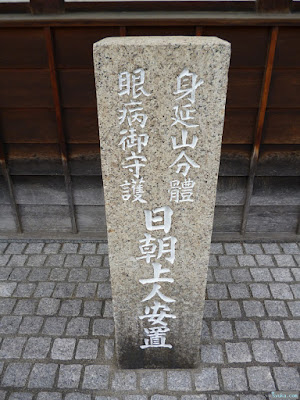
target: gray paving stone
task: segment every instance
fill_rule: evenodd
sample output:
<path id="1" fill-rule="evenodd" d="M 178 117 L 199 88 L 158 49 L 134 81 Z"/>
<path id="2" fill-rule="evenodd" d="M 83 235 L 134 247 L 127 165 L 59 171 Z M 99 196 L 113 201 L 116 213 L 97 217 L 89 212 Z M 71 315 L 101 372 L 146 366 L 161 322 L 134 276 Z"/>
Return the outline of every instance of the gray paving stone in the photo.
<path id="1" fill-rule="evenodd" d="M 46 260 L 45 262 L 45 266 L 50 267 L 62 267 L 64 263 L 66 256 L 62 254 L 57 254 L 53 255 L 49 255 Z"/>
<path id="2" fill-rule="evenodd" d="M 68 279 L 69 282 L 85 282 L 87 279 L 88 273 L 87 269 L 79 268 L 73 268 L 75 269 L 71 269 Z"/>
<path id="3" fill-rule="evenodd" d="M 10 275 L 12 271 L 12 268 L 4 267 L 0 267 L 0 280 L 2 281 L 6 281 L 8 280 Z"/>
<path id="4" fill-rule="evenodd" d="M 292 267 L 296 266 L 295 262 L 292 256 L 290 255 L 276 255 L 274 256 L 278 266 L 281 267 Z"/>
<path id="5" fill-rule="evenodd" d="M 54 290 L 55 284 L 54 282 L 39 282 L 36 289 L 34 293 L 34 297 L 50 297 L 52 294 Z"/>
<path id="6" fill-rule="evenodd" d="M 236 299 L 242 299 L 249 298 L 250 296 L 249 290 L 247 285 L 241 283 L 239 284 L 228 284 L 228 288 L 230 293 L 231 298 Z"/>
<path id="7" fill-rule="evenodd" d="M 34 292 L 36 288 L 36 284 L 34 283 L 19 283 L 18 282 L 17 287 L 13 294 L 14 297 L 27 297 L 27 298 L 31 297 Z"/>
<path id="8" fill-rule="evenodd" d="M 41 254 L 43 249 L 45 245 L 43 242 L 38 242 L 34 243 L 29 243 L 27 246 L 26 250 L 23 252 L 26 254 Z"/>
<path id="9" fill-rule="evenodd" d="M 2 374 L 4 366 L 4 362 L 2 362 L 4 361 L 0 362 L 0 376 Z"/>
<path id="10" fill-rule="evenodd" d="M 256 266 L 256 262 L 253 256 L 251 255 L 240 255 L 238 256 L 237 256 L 239 264 L 242 267 L 251 267 Z"/>
<path id="11" fill-rule="evenodd" d="M 12 255 L 9 261 L 8 266 L 17 267 L 23 267 L 25 264 L 28 258 L 28 256 L 26 255 L 14 255 L 16 254 Z"/>
<path id="12" fill-rule="evenodd" d="M 30 337 L 27 342 L 23 355 L 23 358 L 28 359 L 41 359 L 46 358 L 48 353 L 50 349 L 51 340 L 50 338 L 38 337 Z"/>
<path id="13" fill-rule="evenodd" d="M 77 287 L 76 296 L 82 298 L 93 298 L 95 295 L 97 287 L 97 284 L 95 283 L 79 283 Z"/>
<path id="14" fill-rule="evenodd" d="M 80 255 L 75 255 L 76 254 L 72 255 L 67 255 L 66 259 L 64 263 L 64 266 L 67 267 L 75 268 L 76 267 L 80 268 L 82 265 L 83 260 L 84 256 Z"/>
<path id="15" fill-rule="evenodd" d="M 119 372 L 115 372 L 112 382 L 112 390 L 117 391 L 122 391 L 135 390 L 136 388 L 137 381 L 136 372 L 134 371 L 121 371 Z"/>
<path id="16" fill-rule="evenodd" d="M 97 244 L 95 243 L 82 243 L 78 252 L 80 254 L 95 254 L 96 252 L 96 248 Z"/>
<path id="17" fill-rule="evenodd" d="M 257 395 L 252 394 L 248 395 L 240 395 L 239 399 L 242 400 L 266 400 L 266 397 L 263 395 Z"/>
<path id="18" fill-rule="evenodd" d="M 102 256 L 100 255 L 91 255 L 93 256 L 87 255 L 89 256 L 84 256 L 83 267 L 95 267 L 100 268 L 102 264 Z"/>
<path id="19" fill-rule="evenodd" d="M 59 251 L 61 247 L 61 244 L 59 243 L 47 243 L 49 244 L 45 244 L 43 251 L 46 254 L 57 254 Z"/>
<path id="20" fill-rule="evenodd" d="M 211 398 L 213 400 L 236 400 L 235 396 L 222 394 L 220 395 L 212 395 Z"/>
<path id="21" fill-rule="evenodd" d="M 164 376 L 163 371 L 141 371 L 140 374 L 140 387 L 142 391 L 165 390 L 164 389 Z"/>
<path id="22" fill-rule="evenodd" d="M 211 243 L 210 252 L 212 254 L 216 254 L 216 255 L 220 254 L 224 254 L 223 244 L 221 243 Z"/>
<path id="23" fill-rule="evenodd" d="M 271 283 L 269 286 L 273 297 L 276 299 L 290 300 L 293 299 L 293 295 L 288 284 L 284 283 Z"/>
<path id="24" fill-rule="evenodd" d="M 232 278 L 230 269 L 223 269 L 219 268 L 221 269 L 215 269 L 214 271 L 214 275 L 217 282 L 232 282 Z"/>
<path id="25" fill-rule="evenodd" d="M 284 326 L 286 331 L 287 331 L 288 335 L 291 339 L 300 339 L 300 320 L 286 320 L 288 321 L 283 321 Z"/>
<path id="26" fill-rule="evenodd" d="M 76 339 L 72 338 L 68 339 L 62 338 L 59 338 L 55 339 L 52 347 L 51 354 L 52 359 L 63 360 L 70 360 L 73 358 L 74 348 L 75 350 Z"/>
<path id="27" fill-rule="evenodd" d="M 61 253 L 66 254 L 76 254 L 79 247 L 79 244 L 75 243 L 64 243 L 62 246 Z"/>
<path id="28" fill-rule="evenodd" d="M 72 364 L 70 365 L 62 365 L 60 366 L 58 383 L 58 388 L 68 388 L 70 389 L 75 388 L 73 389 L 78 388 L 82 367 L 83 369 L 82 365 L 76 364 Z"/>
<path id="29" fill-rule="evenodd" d="M 77 346 L 76 354 L 75 359 L 96 359 L 98 355 L 99 344 L 99 340 L 97 339 L 80 339 Z"/>
<path id="30" fill-rule="evenodd" d="M 223 350 L 221 345 L 215 344 L 210 344 L 206 345 L 202 344 L 201 347 L 201 361 L 204 363 L 210 363 L 215 364 L 213 363 L 218 363 L 220 364 L 224 362 L 223 357 Z"/>
<path id="31" fill-rule="evenodd" d="M 281 248 L 282 248 L 284 253 L 287 254 L 300 254 L 300 249 L 297 243 L 280 243 Z"/>
<path id="32" fill-rule="evenodd" d="M 7 392 L 3 390 L 0 389 L 0 400 L 5 400 L 5 399 Z"/>
<path id="33" fill-rule="evenodd" d="M 232 270 L 232 274 L 233 278 L 236 283 L 251 282 L 252 280 L 252 278 L 250 274 L 248 269 L 244 268 L 238 268 Z"/>
<path id="34" fill-rule="evenodd" d="M 241 316 L 241 312 L 239 304 L 237 301 L 228 301 L 224 300 L 226 301 L 220 301 L 219 304 L 220 309 L 222 317 L 225 318 L 240 318 Z"/>
<path id="35" fill-rule="evenodd" d="M 91 271 L 89 279 L 91 281 L 99 282 L 103 282 L 108 281 L 110 276 L 109 269 L 107 268 L 92 268 Z"/>
<path id="36" fill-rule="evenodd" d="M 68 269 L 60 268 L 53 268 L 51 271 L 49 279 L 53 281 L 60 281 L 60 282 L 65 280 L 68 273 L 69 272 Z"/>
<path id="37" fill-rule="evenodd" d="M 300 342 L 298 341 L 281 341 L 277 343 L 277 344 L 282 354 L 283 358 L 285 362 L 292 362 L 299 363 L 300 361 Z"/>
<path id="38" fill-rule="evenodd" d="M 295 299 L 300 299 L 300 284 L 293 284 L 292 286 L 291 284 L 291 288 L 294 295 Z"/>
<path id="39" fill-rule="evenodd" d="M 31 367 L 31 363 L 10 363 L 7 368 L 4 374 L 4 376 L 2 382 L 3 387 L 13 387 L 13 388 L 26 386 L 25 385 L 26 381 L 30 372 Z"/>
<path id="40" fill-rule="evenodd" d="M 1 299 L 0 300 L 0 315 L 11 314 L 14 307 L 16 303 L 16 301 L 15 299 L 7 298 L 3 298 Z"/>
<path id="41" fill-rule="evenodd" d="M 113 334 L 114 330 L 114 321 L 111 319 L 97 319 L 94 321 L 93 330 L 93 335 L 102 336 L 110 336 Z"/>
<path id="42" fill-rule="evenodd" d="M 274 367 L 274 373 L 276 382 L 279 390 L 293 390 L 291 391 L 299 390 L 300 386 L 300 377 L 298 372 L 296 368 L 284 367 Z"/>
<path id="43" fill-rule="evenodd" d="M 244 243 L 243 246 L 244 244 L 245 253 L 248 254 L 252 254 L 256 255 L 259 254 L 263 254 L 262 248 L 261 248 L 260 244 L 256 244 Z"/>
<path id="44" fill-rule="evenodd" d="M 9 244 L 5 251 L 5 254 L 22 254 L 24 250 L 25 249 L 27 244 L 26 243 L 22 243 L 14 242 Z"/>
<path id="45" fill-rule="evenodd" d="M 2 344 L 0 352 L 0 359 L 19 358 L 21 357 L 21 354 L 25 343 L 27 339 L 24 337 L 6 337 L 8 338 L 4 338 Z"/>
<path id="46" fill-rule="evenodd" d="M 81 300 L 65 300 L 63 301 L 62 301 L 59 313 L 60 316 L 77 316 L 79 315 L 81 310 L 82 302 Z"/>
<path id="47" fill-rule="evenodd" d="M 295 317 L 300 317 L 300 301 L 289 301 L 291 302 L 287 302 L 289 308 L 294 318 Z"/>
<path id="48" fill-rule="evenodd" d="M 279 245 L 276 243 L 262 243 L 262 247 L 263 247 L 265 253 L 268 254 L 280 254 L 281 252 Z"/>
<path id="49" fill-rule="evenodd" d="M 147 400 L 147 396 L 145 395 L 125 395 L 124 398 L 124 400 Z"/>
<path id="50" fill-rule="evenodd" d="M 15 392 L 10 395 L 9 400 L 32 400 L 33 398 L 33 394 L 26 392 Z"/>
<path id="51" fill-rule="evenodd" d="M 104 315 L 103 313 L 104 318 L 113 318 L 113 307 L 112 302 L 111 300 L 107 300 L 105 301 L 104 310 Z"/>
<path id="52" fill-rule="evenodd" d="M 268 338 L 277 339 L 284 338 L 284 334 L 280 324 L 278 321 L 264 320 L 266 321 L 261 321 L 259 322 L 262 333 L 262 335 L 264 338 Z"/>
<path id="53" fill-rule="evenodd" d="M 59 308 L 60 304 L 60 300 L 51 298 L 46 298 L 46 297 L 41 299 L 38 306 L 37 313 L 39 315 L 55 315 L 57 312 Z"/>
<path id="54" fill-rule="evenodd" d="M 84 336 L 88 335 L 89 329 L 90 319 L 88 318 L 80 317 L 76 317 L 71 319 L 67 326 L 67 329 L 66 334 L 72 336 Z"/>
<path id="55" fill-rule="evenodd" d="M 37 396 L 37 400 L 62 400 L 62 394 L 58 392 L 39 392 Z"/>
<path id="56" fill-rule="evenodd" d="M 9 280 L 12 281 L 26 281 L 26 279 L 28 275 L 31 270 L 32 269 L 28 268 L 16 267 L 18 268 L 14 268 L 9 277 Z"/>
<path id="57" fill-rule="evenodd" d="M 85 389 L 91 390 L 96 389 L 106 389 L 108 388 L 109 380 L 109 373 L 110 369 L 109 366 L 105 365 L 90 365 L 85 367 L 84 377 L 82 386 L 84 390 Z M 120 389 L 123 390 L 123 388 Z"/>
<path id="58" fill-rule="evenodd" d="M 200 372 L 199 373 L 195 373 L 195 386 L 197 391 L 210 391 L 219 390 L 219 383 L 217 369 L 212 367 L 210 368 L 202 368 Z"/>
<path id="59" fill-rule="evenodd" d="M 37 305 L 37 300 L 31 299 L 23 299 L 18 301 L 14 311 L 14 314 L 19 315 L 33 315 Z"/>
<path id="60" fill-rule="evenodd" d="M 0 266 L 3 267 L 7 265 L 11 256 L 9 255 L 0 255 Z"/>
<path id="61" fill-rule="evenodd" d="M 290 282 L 294 280 L 292 275 L 291 274 L 290 269 L 286 268 L 280 268 L 276 267 L 278 268 L 273 268 L 270 270 L 276 282 Z"/>
<path id="62" fill-rule="evenodd" d="M 295 280 L 298 281 L 300 281 L 300 268 L 298 267 L 294 268 L 291 268 L 291 271 L 293 275 Z"/>
<path id="63" fill-rule="evenodd" d="M 61 336 L 64 332 L 67 320 L 67 318 L 63 317 L 49 317 L 48 319 L 47 317 L 42 331 L 45 334 L 53 336 Z"/>
<path id="64" fill-rule="evenodd" d="M 274 317 L 284 317 L 288 316 L 287 310 L 284 301 L 274 300 L 265 300 L 264 302 L 268 315 Z"/>
<path id="65" fill-rule="evenodd" d="M 247 344 L 248 343 L 226 343 L 225 346 L 227 357 L 229 363 L 244 363 L 251 362 L 252 358 L 249 348 Z"/>
<path id="66" fill-rule="evenodd" d="M 201 338 L 202 343 L 206 342 L 204 341 L 209 341 L 211 339 L 209 329 L 207 324 L 206 321 L 202 321 Z"/>
<path id="67" fill-rule="evenodd" d="M 103 260 L 103 262 L 102 267 L 105 268 L 109 268 L 109 259 L 108 255 L 104 255 Z"/>
<path id="68" fill-rule="evenodd" d="M 73 392 L 75 393 L 67 393 L 65 397 L 65 400 L 91 400 L 91 395 L 87 394 L 80 393 L 76 392 L 78 393 Z"/>
<path id="69" fill-rule="evenodd" d="M 245 373 L 245 370 L 242 368 L 222 368 L 221 373 L 224 384 L 224 387 L 225 391 L 236 392 L 244 391 L 248 389 L 247 381 Z"/>
<path id="70" fill-rule="evenodd" d="M 207 319 L 214 318 L 218 318 L 219 314 L 217 301 L 213 300 L 205 300 L 204 314 L 204 318 L 209 318 Z"/>
<path id="71" fill-rule="evenodd" d="M 10 297 L 14 291 L 17 285 L 17 283 L 15 282 L 0 282 L 0 297 Z"/>
<path id="72" fill-rule="evenodd" d="M 110 299 L 112 298 L 111 285 L 110 283 L 100 283 L 98 286 L 97 294 L 99 298 L 104 299 Z"/>
<path id="73" fill-rule="evenodd" d="M 45 261 L 47 257 L 48 256 L 40 254 L 38 255 L 31 255 L 28 257 L 27 264 L 28 267 L 41 267 L 43 266 Z"/>
<path id="74" fill-rule="evenodd" d="M 7 248 L 8 244 L 7 242 L 0 242 L 0 254 L 3 254 L 4 253 L 6 248 Z"/>
<path id="75" fill-rule="evenodd" d="M 215 279 L 214 278 L 212 271 L 212 269 L 208 268 L 207 275 L 207 282 L 214 282 Z"/>
<path id="76" fill-rule="evenodd" d="M 300 265 L 300 255 L 294 255 L 294 258 L 296 262 L 298 265 L 299 267 Z"/>
<path id="77" fill-rule="evenodd" d="M 177 400 L 177 397 L 173 396 L 165 395 L 154 394 L 156 395 L 151 396 L 151 400 Z"/>
<path id="78" fill-rule="evenodd" d="M 236 267 L 238 266 L 237 261 L 235 256 L 227 255 L 221 255 L 219 256 L 218 257 L 219 263 L 221 267 Z"/>
<path id="79" fill-rule="evenodd" d="M 270 267 L 275 266 L 274 262 L 271 256 L 269 255 L 256 255 L 255 258 L 258 265 L 262 267 Z"/>
<path id="80" fill-rule="evenodd" d="M 114 339 L 106 339 L 104 345 L 104 351 L 105 359 L 110 360 L 114 357 Z"/>
<path id="81" fill-rule="evenodd" d="M 239 243 L 224 243 L 224 246 L 226 254 L 230 255 L 234 255 L 243 254 L 243 248 L 241 244 Z"/>
<path id="82" fill-rule="evenodd" d="M 33 282 L 35 282 L 46 281 L 49 277 L 51 270 L 48 268 L 33 268 L 33 269 L 28 278 L 28 281 Z"/>
<path id="83" fill-rule="evenodd" d="M 243 301 L 243 306 L 247 317 L 261 317 L 265 316 L 265 311 L 263 305 L 260 301 L 252 300 L 248 300 L 250 301 Z"/>
<path id="84" fill-rule="evenodd" d="M 108 246 L 107 242 L 105 243 L 99 243 L 98 246 L 97 250 L 97 254 L 108 254 Z"/>
<path id="85" fill-rule="evenodd" d="M 270 363 L 279 362 L 276 350 L 272 341 L 268 340 L 256 340 L 252 342 L 252 348 L 255 360 L 260 363 Z"/>
<path id="86" fill-rule="evenodd" d="M 272 282 L 273 280 L 273 279 L 268 269 L 266 268 L 251 268 L 250 270 L 251 274 L 256 282 Z"/>
<path id="87" fill-rule="evenodd" d="M 192 390 L 192 386 L 191 373 L 188 371 L 168 371 L 167 374 L 167 386 L 168 390 L 175 391 L 188 391 Z"/>
<path id="88" fill-rule="evenodd" d="M 84 301 L 84 309 L 83 313 L 85 316 L 96 317 L 94 316 L 99 317 L 101 316 L 102 302 L 103 301 Z"/>
<path id="89" fill-rule="evenodd" d="M 211 267 L 218 267 L 219 265 L 218 261 L 217 256 L 213 255 L 210 255 L 209 258 L 209 262 L 208 266 Z"/>
<path id="90" fill-rule="evenodd" d="M 17 333 L 17 331 L 20 325 L 22 318 L 21 316 L 4 316 L 1 318 L 0 325 L 0 334 L 13 334 Z"/>
<path id="91" fill-rule="evenodd" d="M 215 339 L 231 339 L 233 338 L 233 334 L 231 322 L 229 321 L 212 321 L 212 334 Z"/>
<path id="92" fill-rule="evenodd" d="M 254 284 L 250 284 L 250 289 L 253 297 L 256 298 L 261 299 L 265 298 L 267 299 L 271 297 L 271 295 L 267 284 L 261 283 L 252 283 Z"/>
<path id="93" fill-rule="evenodd" d="M 247 367 L 247 372 L 249 383 L 250 389 L 254 391 L 271 391 L 275 390 L 275 387 L 271 372 L 269 367 L 261 366 L 255 366 L 251 367 Z"/>
<path id="94" fill-rule="evenodd" d="M 228 294 L 227 289 L 225 284 L 207 284 L 207 295 L 209 299 L 226 299 L 228 298 Z"/>
<path id="95" fill-rule="evenodd" d="M 238 337 L 244 339 L 251 338 L 255 338 L 259 337 L 258 328 L 257 330 L 256 323 L 253 321 L 235 321 L 235 327 L 237 334 Z"/>
<path id="96" fill-rule="evenodd" d="M 24 317 L 20 326 L 19 331 L 20 334 L 26 334 L 30 335 L 34 334 L 38 334 L 40 330 L 44 320 L 42 317 L 36 316 L 27 316 L 25 317 Z"/>
<path id="97" fill-rule="evenodd" d="M 75 289 L 75 284 L 73 283 L 69 283 L 64 282 L 60 283 L 57 283 L 53 292 L 52 297 L 57 298 L 65 298 L 72 297 L 73 294 Z"/>
<path id="98" fill-rule="evenodd" d="M 34 365 L 30 375 L 28 386 L 30 388 L 52 388 L 54 384 L 55 377 L 57 370 L 58 366 L 57 364 L 49 363 L 48 364 L 38 363 L 34 364 Z"/>

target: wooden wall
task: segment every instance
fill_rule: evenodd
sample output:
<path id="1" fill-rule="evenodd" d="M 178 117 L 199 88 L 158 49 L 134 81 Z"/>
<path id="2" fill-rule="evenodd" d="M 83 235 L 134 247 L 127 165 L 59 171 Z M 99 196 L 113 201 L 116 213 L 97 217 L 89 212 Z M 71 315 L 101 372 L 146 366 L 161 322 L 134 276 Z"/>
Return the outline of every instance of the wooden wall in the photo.
<path id="1" fill-rule="evenodd" d="M 2 170 L 0 178 L 0 234 L 16 236 L 22 234 L 47 236 L 51 232 L 59 238 L 72 231 L 74 235 L 105 237 L 104 201 L 102 188 L 92 56 L 92 43 L 107 36 L 176 35 L 197 35 L 217 36 L 231 42 L 232 52 L 226 114 L 214 225 L 214 234 L 217 239 L 256 238 L 296 238 L 299 211 L 300 133 L 300 26 L 250 26 L 232 25 L 212 26 L 175 23 L 163 25 L 130 23 L 126 26 L 114 25 L 82 26 L 60 23 L 58 27 L 47 23 L 28 26 L 0 26 L 0 122 L 1 144 L 0 151 Z"/>

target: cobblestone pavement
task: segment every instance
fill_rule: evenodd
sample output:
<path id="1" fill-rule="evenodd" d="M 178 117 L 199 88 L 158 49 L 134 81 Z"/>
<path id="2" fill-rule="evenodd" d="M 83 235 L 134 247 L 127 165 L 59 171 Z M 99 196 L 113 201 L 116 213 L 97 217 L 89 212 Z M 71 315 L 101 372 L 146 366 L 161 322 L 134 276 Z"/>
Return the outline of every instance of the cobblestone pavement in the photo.
<path id="1" fill-rule="evenodd" d="M 42 243 L 0 242 L 0 400 L 186 400 L 263 400 L 272 390 L 300 390 L 299 375 L 296 368 L 300 366 L 300 248 L 297 243 L 266 244 L 212 243 L 204 325 L 202 333 L 201 366 L 195 370 L 121 370 L 117 368 L 114 350 L 112 310 L 107 245 L 99 243 Z"/>

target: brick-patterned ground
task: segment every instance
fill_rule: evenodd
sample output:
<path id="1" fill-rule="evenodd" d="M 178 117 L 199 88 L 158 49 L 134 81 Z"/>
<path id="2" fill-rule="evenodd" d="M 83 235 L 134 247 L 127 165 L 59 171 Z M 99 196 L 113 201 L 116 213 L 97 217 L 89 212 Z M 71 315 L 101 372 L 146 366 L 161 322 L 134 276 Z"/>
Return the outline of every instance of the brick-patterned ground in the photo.
<path id="1" fill-rule="evenodd" d="M 118 370 L 114 354 L 113 325 L 107 249 L 106 244 L 86 243 L 0 243 L 0 400 L 177 400 L 263 400 L 272 390 L 300 390 L 298 369 L 300 364 L 300 248 L 297 243 L 266 244 L 212 243 L 201 351 L 201 368 L 194 370 Z"/>

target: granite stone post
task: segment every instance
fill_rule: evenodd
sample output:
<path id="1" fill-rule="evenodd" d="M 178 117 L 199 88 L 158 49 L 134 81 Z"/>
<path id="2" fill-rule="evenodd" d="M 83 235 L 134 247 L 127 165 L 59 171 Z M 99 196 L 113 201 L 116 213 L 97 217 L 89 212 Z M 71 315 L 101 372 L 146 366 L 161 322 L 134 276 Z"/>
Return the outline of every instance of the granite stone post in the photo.
<path id="1" fill-rule="evenodd" d="M 121 368 L 196 368 L 199 358 L 200 338 L 217 183 L 227 86 L 227 78 L 230 56 L 230 43 L 213 37 L 127 37 L 123 38 L 107 38 L 94 44 L 94 57 L 101 153 L 111 275 L 117 356 Z"/>

